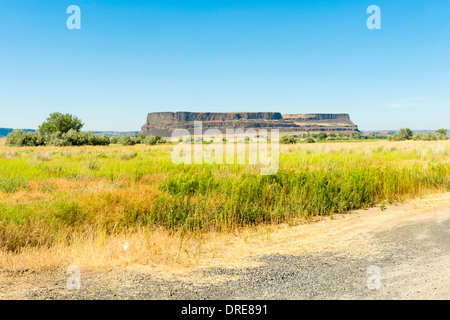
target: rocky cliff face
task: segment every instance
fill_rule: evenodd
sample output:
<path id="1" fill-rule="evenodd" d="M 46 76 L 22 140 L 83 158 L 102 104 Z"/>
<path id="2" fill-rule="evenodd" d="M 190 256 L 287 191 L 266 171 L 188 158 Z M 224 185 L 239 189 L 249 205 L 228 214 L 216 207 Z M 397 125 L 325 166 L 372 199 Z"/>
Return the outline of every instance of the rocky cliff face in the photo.
<path id="1" fill-rule="evenodd" d="M 230 129 L 279 129 L 280 133 L 293 133 L 321 131 L 330 132 L 353 132 L 358 130 L 357 126 L 351 121 L 348 114 L 297 114 L 283 115 L 277 112 L 236 112 L 230 113 L 190 112 L 156 112 L 148 114 L 146 123 L 142 127 L 140 135 L 158 135 L 166 137 L 170 137 L 175 129 L 186 129 L 192 134 L 194 134 L 194 121 L 202 121 L 202 126 L 203 130 L 212 129 L 217 129 L 221 130 Z"/>

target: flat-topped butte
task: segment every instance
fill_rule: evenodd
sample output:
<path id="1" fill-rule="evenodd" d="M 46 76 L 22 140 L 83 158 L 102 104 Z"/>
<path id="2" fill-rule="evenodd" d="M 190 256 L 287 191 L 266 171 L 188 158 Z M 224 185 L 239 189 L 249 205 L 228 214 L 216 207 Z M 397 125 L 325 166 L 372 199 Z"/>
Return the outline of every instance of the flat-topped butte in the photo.
<path id="1" fill-rule="evenodd" d="M 348 133 L 358 131 L 357 125 L 352 122 L 348 114 L 287 114 L 283 115 L 278 112 L 231 112 L 227 113 L 209 112 L 154 112 L 148 114 L 146 123 L 141 128 L 140 134 L 145 136 L 152 135 L 157 135 L 167 137 L 171 136 L 176 129 L 185 129 L 194 135 L 194 121 L 202 121 L 202 130 L 217 129 L 221 130 L 230 129 L 278 129 L 281 133 L 320 132 L 337 132 Z"/>

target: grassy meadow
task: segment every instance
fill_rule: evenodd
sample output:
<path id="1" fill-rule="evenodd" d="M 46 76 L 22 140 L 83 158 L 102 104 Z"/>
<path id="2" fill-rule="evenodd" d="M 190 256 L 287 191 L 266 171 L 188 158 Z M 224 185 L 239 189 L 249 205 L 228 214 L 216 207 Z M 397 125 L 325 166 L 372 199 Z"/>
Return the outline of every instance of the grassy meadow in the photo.
<path id="1" fill-rule="evenodd" d="M 90 250 L 109 247 L 117 239 L 135 239 L 135 243 L 139 242 L 144 256 L 140 257 L 142 264 L 153 255 L 163 256 L 165 252 L 179 258 L 184 237 L 186 247 L 193 237 L 197 239 L 212 233 L 236 233 L 250 226 L 263 226 L 309 220 L 314 217 L 347 212 L 351 210 L 404 201 L 408 198 L 450 190 L 450 141 L 414 141 L 394 142 L 376 142 L 280 145 L 280 169 L 275 176 L 262 176 L 257 165 L 177 165 L 172 163 L 170 152 L 174 145 L 145 146 L 57 147 L 12 147 L 0 146 L 0 253 L 0 268 L 12 267 L 7 262 L 25 252 L 46 252 L 50 255 L 61 250 L 78 250 L 89 243 Z M 60 253 L 58 263 L 65 260 L 64 253 Z M 104 261 L 108 260 L 108 253 L 103 256 Z"/>

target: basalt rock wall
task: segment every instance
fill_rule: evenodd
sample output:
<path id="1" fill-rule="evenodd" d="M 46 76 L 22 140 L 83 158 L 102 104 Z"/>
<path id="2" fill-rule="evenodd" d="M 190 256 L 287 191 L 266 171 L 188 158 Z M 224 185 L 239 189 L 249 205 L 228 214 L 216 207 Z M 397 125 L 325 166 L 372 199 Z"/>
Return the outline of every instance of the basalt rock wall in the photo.
<path id="1" fill-rule="evenodd" d="M 148 114 L 146 123 L 141 128 L 140 134 L 145 136 L 152 135 L 158 135 L 166 137 L 172 136 L 173 132 L 178 129 L 183 129 L 188 130 L 190 134 L 194 134 L 194 121 L 201 121 L 202 130 L 213 129 L 220 129 L 224 134 L 226 129 L 241 129 L 245 130 L 252 129 L 277 129 L 282 133 L 292 133 L 325 131 L 326 132 L 351 132 L 358 131 L 358 127 L 351 121 L 348 114 L 289 114 L 283 115 L 278 112 L 235 112 L 225 113 L 203 112 L 155 112 Z"/>

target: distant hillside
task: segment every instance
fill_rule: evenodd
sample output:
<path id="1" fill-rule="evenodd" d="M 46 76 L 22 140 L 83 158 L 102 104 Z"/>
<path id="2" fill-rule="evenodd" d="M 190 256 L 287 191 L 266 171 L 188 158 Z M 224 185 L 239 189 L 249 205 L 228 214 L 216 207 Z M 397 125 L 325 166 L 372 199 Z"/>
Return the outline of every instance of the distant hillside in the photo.
<path id="1" fill-rule="evenodd" d="M 140 132 L 138 131 L 121 132 L 113 131 L 95 131 L 93 132 L 97 135 L 104 135 L 112 137 L 115 136 L 121 137 L 122 136 L 131 136 L 136 135 Z M 4 138 L 5 137 L 11 132 L 16 129 L 6 128 L 0 128 L 0 138 Z M 34 132 L 37 130 L 31 129 L 18 129 L 27 132 Z"/>
<path id="2" fill-rule="evenodd" d="M 382 134 L 386 135 L 394 133 L 398 133 L 401 131 L 399 130 L 361 130 L 362 133 L 371 134 Z M 433 133 L 437 131 L 435 130 L 412 130 L 414 134 L 415 133 Z M 449 136 L 450 136 L 450 131 L 446 134 Z"/>
<path id="3" fill-rule="evenodd" d="M 14 130 L 16 129 L 6 128 L 0 128 L 0 138 L 6 137 L 8 134 Z M 34 132 L 37 130 L 29 129 L 19 129 L 22 130 L 26 132 Z"/>
<path id="4" fill-rule="evenodd" d="M 104 135 L 112 137 L 116 136 L 120 137 L 125 136 L 133 136 L 138 134 L 140 132 L 138 131 L 121 132 L 113 131 L 94 131 L 94 134 L 99 135 Z"/>

